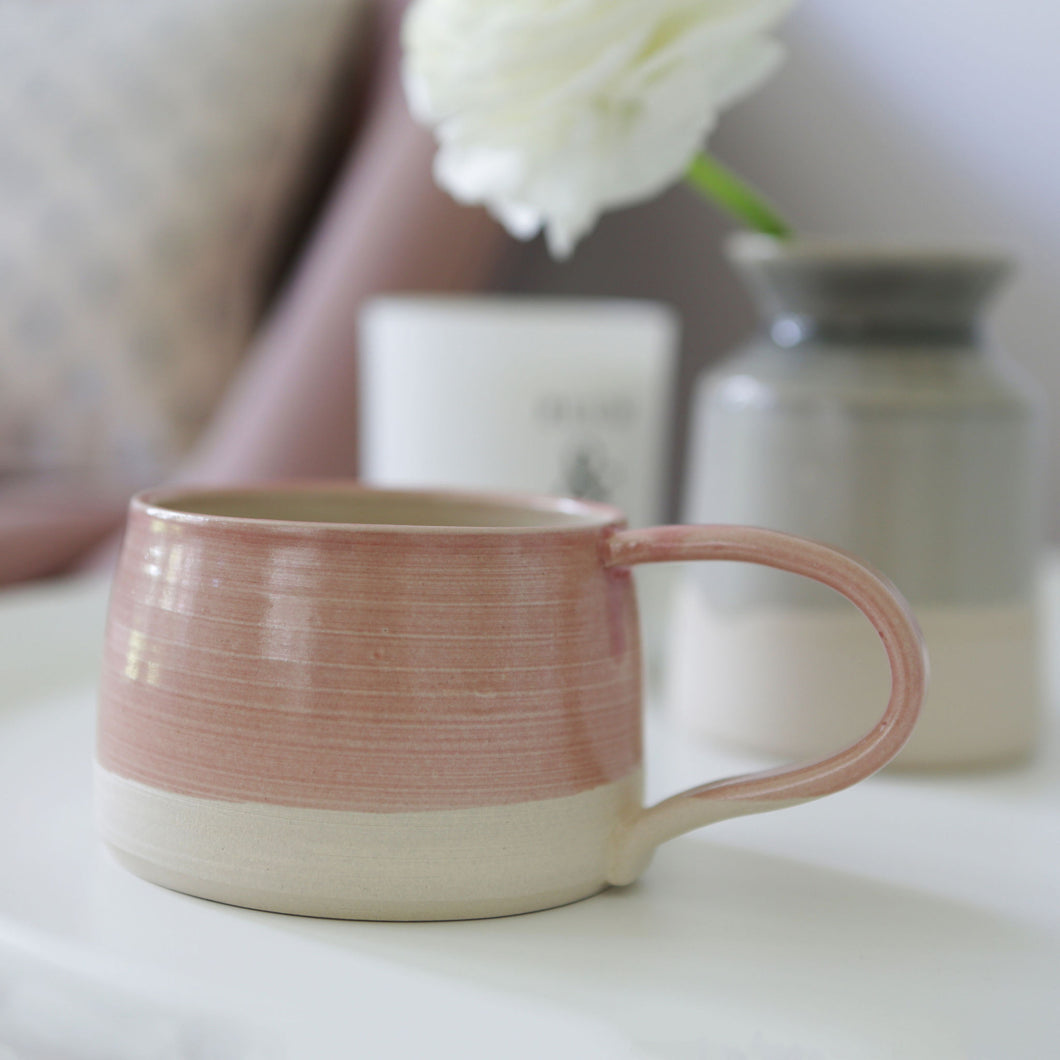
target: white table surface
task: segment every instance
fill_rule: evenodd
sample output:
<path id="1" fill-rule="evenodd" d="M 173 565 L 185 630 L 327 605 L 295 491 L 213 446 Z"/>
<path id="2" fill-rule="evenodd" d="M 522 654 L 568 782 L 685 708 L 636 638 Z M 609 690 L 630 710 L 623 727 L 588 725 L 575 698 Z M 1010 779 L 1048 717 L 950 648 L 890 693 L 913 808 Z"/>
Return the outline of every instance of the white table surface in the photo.
<path id="1" fill-rule="evenodd" d="M 722 823 L 664 845 L 641 883 L 560 909 L 505 919 L 462 923 L 392 924 L 323 921 L 241 910 L 166 891 L 126 873 L 96 844 L 89 808 L 95 677 L 105 611 L 106 585 L 90 580 L 0 594 L 0 1059 L 288 1058 L 672 1058 L 676 1060 L 858 1060 L 862 1058 L 1044 1058 L 1060 1056 L 1060 717 L 1054 706 L 1042 752 L 1032 766 L 1003 772 L 929 777 L 885 773 L 835 797 L 784 811 Z M 648 719 L 649 788 L 654 798 L 746 766 L 737 759 L 688 747 L 657 718 Z M 61 1022 L 77 1045 L 21 1053 L 2 1037 L 14 1012 Z M 1054 671 L 1060 661 L 1060 624 L 1050 621 Z M 132 1045 L 104 1044 L 116 1026 Z"/>

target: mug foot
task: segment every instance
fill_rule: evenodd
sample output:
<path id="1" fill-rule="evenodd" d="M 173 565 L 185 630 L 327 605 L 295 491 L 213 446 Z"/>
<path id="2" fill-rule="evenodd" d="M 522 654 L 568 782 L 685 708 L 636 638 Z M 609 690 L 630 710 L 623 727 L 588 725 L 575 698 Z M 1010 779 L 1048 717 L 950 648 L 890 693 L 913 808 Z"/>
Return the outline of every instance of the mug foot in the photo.
<path id="1" fill-rule="evenodd" d="M 572 796 L 499 806 L 402 813 L 370 813 L 212 800 L 159 790 L 96 766 L 96 809 L 101 836 L 120 864 L 140 877 L 170 889 L 227 904 L 275 912 L 329 918 L 404 921 L 488 918 L 547 909 L 583 899 L 605 889 L 613 822 L 635 812 L 641 795 L 641 772 Z"/>

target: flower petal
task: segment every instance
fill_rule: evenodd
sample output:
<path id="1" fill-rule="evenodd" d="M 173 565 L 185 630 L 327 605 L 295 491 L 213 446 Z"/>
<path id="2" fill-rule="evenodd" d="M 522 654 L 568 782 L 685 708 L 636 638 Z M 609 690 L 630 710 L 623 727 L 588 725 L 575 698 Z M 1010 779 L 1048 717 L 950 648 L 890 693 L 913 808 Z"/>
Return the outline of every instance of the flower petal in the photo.
<path id="1" fill-rule="evenodd" d="M 793 3 L 789 0 L 413 0 L 404 23 L 404 85 L 413 115 L 433 128 L 440 145 L 434 171 L 439 184 L 462 202 L 484 204 L 516 237 L 527 238 L 544 228 L 551 253 L 564 257 L 593 226 L 602 211 L 649 198 L 680 178 L 713 128 L 721 111 L 759 86 L 781 61 L 781 47 L 769 34 Z"/>

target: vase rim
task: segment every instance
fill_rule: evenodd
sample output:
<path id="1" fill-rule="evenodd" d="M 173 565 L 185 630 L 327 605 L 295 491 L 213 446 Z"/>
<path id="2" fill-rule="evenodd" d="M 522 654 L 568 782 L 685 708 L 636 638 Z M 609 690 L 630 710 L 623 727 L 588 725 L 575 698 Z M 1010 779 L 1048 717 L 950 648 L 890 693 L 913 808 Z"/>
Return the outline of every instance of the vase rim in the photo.
<path id="1" fill-rule="evenodd" d="M 737 232 L 727 238 L 726 249 L 730 259 L 741 264 L 754 264 L 772 261 L 784 261 L 871 267 L 885 265 L 936 268 L 956 267 L 960 268 L 979 267 L 1007 271 L 1012 265 L 1011 257 L 997 247 L 987 244 L 960 240 L 941 242 L 891 238 L 850 238 L 826 236 L 797 236 L 788 240 L 753 232 Z"/>

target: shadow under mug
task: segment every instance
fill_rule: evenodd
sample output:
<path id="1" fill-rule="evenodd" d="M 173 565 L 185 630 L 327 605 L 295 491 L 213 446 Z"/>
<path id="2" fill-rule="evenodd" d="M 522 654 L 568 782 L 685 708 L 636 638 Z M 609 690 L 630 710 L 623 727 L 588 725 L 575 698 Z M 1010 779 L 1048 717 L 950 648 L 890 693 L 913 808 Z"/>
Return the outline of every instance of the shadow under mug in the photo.
<path id="1" fill-rule="evenodd" d="M 922 640 L 906 605 L 887 581 L 849 556 L 814 542 L 746 526 L 676 526 L 629 530 L 620 511 L 588 502 L 486 494 L 373 490 L 346 484 L 308 484 L 222 490 L 160 489 L 133 498 L 110 605 L 99 711 L 95 806 L 102 837 L 125 866 L 149 880 L 180 891 L 238 905 L 290 913 L 362 919 L 428 920 L 496 916 L 554 907 L 636 879 L 660 841 L 723 818 L 780 808 L 839 791 L 878 770 L 898 752 L 916 720 L 927 677 Z M 876 627 L 890 662 L 893 692 L 880 721 L 866 737 L 821 762 L 709 783 L 646 809 L 642 807 L 640 651 L 631 565 L 699 559 L 746 561 L 807 575 L 844 593 Z"/>

